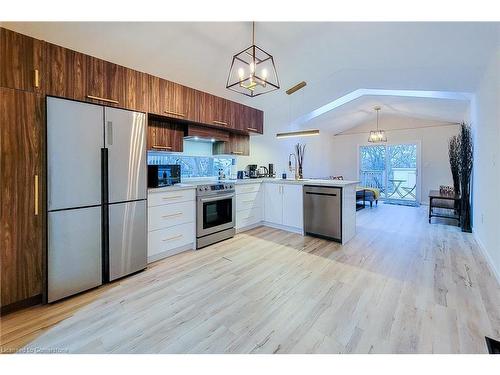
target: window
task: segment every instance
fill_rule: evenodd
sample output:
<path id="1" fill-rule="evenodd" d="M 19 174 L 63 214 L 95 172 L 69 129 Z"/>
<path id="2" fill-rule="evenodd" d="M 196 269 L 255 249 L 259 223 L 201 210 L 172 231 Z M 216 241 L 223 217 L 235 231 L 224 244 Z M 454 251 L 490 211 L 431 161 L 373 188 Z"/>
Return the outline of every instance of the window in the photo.
<path id="1" fill-rule="evenodd" d="M 417 202 L 417 144 L 408 144 L 378 145 L 368 145 L 359 147 L 359 178 L 361 186 L 376 188 L 380 190 L 381 196 L 387 200 L 413 202 Z"/>

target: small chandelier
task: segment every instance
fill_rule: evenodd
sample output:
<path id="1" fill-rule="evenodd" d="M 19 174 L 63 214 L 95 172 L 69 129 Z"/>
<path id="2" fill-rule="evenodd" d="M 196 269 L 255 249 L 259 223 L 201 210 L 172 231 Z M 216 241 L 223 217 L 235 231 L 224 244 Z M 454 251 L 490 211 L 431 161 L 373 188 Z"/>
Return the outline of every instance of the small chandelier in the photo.
<path id="1" fill-rule="evenodd" d="M 368 142 L 377 143 L 383 142 L 387 142 L 387 138 L 384 130 L 379 130 L 379 112 L 381 108 L 380 106 L 377 106 L 373 109 L 376 111 L 377 115 L 377 126 L 376 130 L 372 130 L 369 135 Z"/>
<path id="2" fill-rule="evenodd" d="M 255 21 L 251 24 L 253 29 L 252 36 L 252 45 L 244 50 L 233 56 L 231 67 L 227 81 L 226 88 L 236 92 L 241 93 L 250 97 L 254 97 L 280 88 L 278 77 L 274 63 L 273 56 L 263 50 L 255 45 Z"/>

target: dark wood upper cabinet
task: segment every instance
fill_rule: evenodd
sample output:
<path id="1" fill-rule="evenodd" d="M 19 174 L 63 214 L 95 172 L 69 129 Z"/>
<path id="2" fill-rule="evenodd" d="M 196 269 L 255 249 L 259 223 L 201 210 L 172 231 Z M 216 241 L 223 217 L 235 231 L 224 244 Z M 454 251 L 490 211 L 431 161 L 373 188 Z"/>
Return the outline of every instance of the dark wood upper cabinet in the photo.
<path id="1" fill-rule="evenodd" d="M 213 145 L 213 154 L 217 155 L 219 154 L 241 156 L 248 156 L 250 152 L 250 137 L 247 135 L 243 135 L 234 133 L 230 133 L 228 142 L 215 142 Z"/>
<path id="2" fill-rule="evenodd" d="M 200 118 L 200 122 L 209 125 L 227 129 L 235 129 L 233 119 L 231 115 L 231 102 L 225 99 L 206 93 L 202 93 L 199 97 L 200 99 L 199 104 Z"/>
<path id="3" fill-rule="evenodd" d="M 127 102 L 126 87 L 126 68 L 88 55 L 87 60 L 87 79 L 86 100 L 97 103 L 112 106 L 125 107 Z"/>
<path id="4" fill-rule="evenodd" d="M 1 197 L 0 218 L 0 252 L 1 276 L 0 305 L 2 307 L 24 300 L 36 298 L 40 303 L 43 283 L 42 263 L 43 259 L 43 241 L 44 216 L 43 185 L 44 115 L 44 100 L 40 95 L 26 91 L 0 88 L 0 147 L 2 151 L 0 161 L 0 193 Z"/>
<path id="5" fill-rule="evenodd" d="M 188 87 L 163 79 L 149 75 L 149 112 L 159 115 L 188 121 L 199 122 L 199 111 L 196 104 L 197 98 L 197 91 Z"/>
<path id="6" fill-rule="evenodd" d="M 251 107 L 247 107 L 247 109 L 250 113 L 249 122 L 247 127 L 247 131 L 256 133 L 263 134 L 263 130 L 264 112 L 260 110 Z"/>
<path id="7" fill-rule="evenodd" d="M 231 110 L 231 122 L 234 126 L 233 125 L 233 129 L 243 132 L 248 133 L 263 133 L 263 112 L 259 110 L 237 103 L 233 102 L 229 102 Z"/>
<path id="8" fill-rule="evenodd" d="M 0 87 L 3 87 L 35 92 L 43 91 L 44 79 L 43 80 L 44 72 L 43 66 L 44 54 L 44 42 L 0 27 Z"/>
<path id="9" fill-rule="evenodd" d="M 126 93 L 124 106 L 125 108 L 143 112 L 148 112 L 149 108 L 149 92 L 148 75 L 145 73 L 126 68 L 125 67 L 126 87 Z"/>
<path id="10" fill-rule="evenodd" d="M 238 103 L 234 102 L 229 102 L 230 109 L 231 123 L 233 124 L 233 128 L 240 131 L 244 132 L 248 132 L 249 122 L 250 112 L 249 110 L 250 108 Z"/>
<path id="11" fill-rule="evenodd" d="M 87 55 L 65 48 L 52 44 L 46 42 L 46 82 L 45 86 L 47 94 L 55 96 L 79 100 L 85 100 L 86 96 L 87 72 Z"/>
<path id="12" fill-rule="evenodd" d="M 148 120 L 148 125 L 147 150 L 159 151 L 182 152 L 183 150 L 183 141 L 185 133 L 185 126 L 172 122 L 170 122 L 150 117 Z"/>

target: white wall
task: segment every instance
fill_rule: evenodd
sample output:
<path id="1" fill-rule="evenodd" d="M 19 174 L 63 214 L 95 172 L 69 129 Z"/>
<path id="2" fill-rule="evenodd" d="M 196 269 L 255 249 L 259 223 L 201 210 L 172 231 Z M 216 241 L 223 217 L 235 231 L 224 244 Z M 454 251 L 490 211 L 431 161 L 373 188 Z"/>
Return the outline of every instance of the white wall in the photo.
<path id="1" fill-rule="evenodd" d="M 282 172 L 285 170 L 289 177 L 292 176 L 288 170 L 288 157 L 290 153 L 295 153 L 295 149 L 294 145 L 297 143 L 306 144 L 304 159 L 303 173 L 305 178 L 318 177 L 324 177 L 331 174 L 332 166 L 331 152 L 332 134 L 321 130 L 319 136 L 300 137 L 280 139 L 276 139 L 277 126 L 273 126 L 273 122 L 265 119 L 264 135 L 252 135 L 250 145 L 250 156 L 247 157 L 243 156 L 237 157 L 237 169 L 242 170 L 249 164 L 255 164 L 267 166 L 270 162 L 275 165 L 277 175 L 281 177 Z"/>
<path id="2" fill-rule="evenodd" d="M 499 158 L 500 144 L 500 71 L 500 51 L 498 51 L 490 63 L 476 92 L 476 96 L 473 102 L 471 117 L 475 140 L 475 149 L 473 179 L 473 230 L 478 241 L 485 251 L 496 272 L 497 277 L 500 281 L 500 222 L 499 218 L 500 208 L 499 192 L 500 182 L 500 162 Z"/>

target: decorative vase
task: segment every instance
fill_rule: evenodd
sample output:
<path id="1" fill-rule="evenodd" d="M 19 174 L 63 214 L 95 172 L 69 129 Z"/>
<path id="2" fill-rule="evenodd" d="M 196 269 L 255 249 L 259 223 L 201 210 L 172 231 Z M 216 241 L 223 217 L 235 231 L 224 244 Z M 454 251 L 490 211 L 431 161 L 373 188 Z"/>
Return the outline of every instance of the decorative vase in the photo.
<path id="1" fill-rule="evenodd" d="M 298 177 L 299 179 L 303 179 L 303 170 L 301 166 L 299 166 L 298 169 Z"/>

